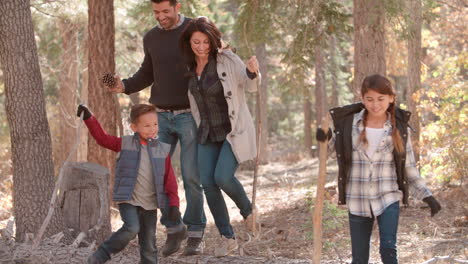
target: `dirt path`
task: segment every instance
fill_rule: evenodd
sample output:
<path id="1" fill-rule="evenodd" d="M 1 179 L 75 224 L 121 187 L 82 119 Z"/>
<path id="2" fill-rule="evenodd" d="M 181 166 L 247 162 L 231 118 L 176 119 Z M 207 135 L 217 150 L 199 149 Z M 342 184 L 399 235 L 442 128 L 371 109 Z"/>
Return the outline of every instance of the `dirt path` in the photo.
<path id="1" fill-rule="evenodd" d="M 310 263 L 312 251 L 312 239 L 311 208 L 315 194 L 314 184 L 317 172 L 318 163 L 316 159 L 303 159 L 293 163 L 272 162 L 260 168 L 259 186 L 257 194 L 259 217 L 261 224 L 261 234 L 254 239 L 244 232 L 243 221 L 235 204 L 227 196 L 226 200 L 235 232 L 241 248 L 237 255 L 224 258 L 216 258 L 212 257 L 215 246 L 219 243 L 220 237 L 208 207 L 205 205 L 208 222 L 205 238 L 205 251 L 203 256 L 191 257 L 183 257 L 177 253 L 169 258 L 160 258 L 160 264 L 196 263 Z M 449 260 L 440 260 L 436 263 L 459 263 L 455 260 L 468 261 L 468 191 L 458 187 L 436 189 L 436 186 L 430 186 L 441 203 L 444 209 L 434 218 L 429 217 L 429 208 L 421 208 L 424 204 L 418 201 L 410 200 L 411 206 L 402 210 L 399 229 L 398 244 L 400 263 L 415 263 L 419 264 L 438 256 L 448 256 Z M 327 193 L 324 215 L 324 238 L 323 263 L 349 263 L 351 259 L 350 243 L 346 209 L 336 206 L 336 191 L 330 189 Z M 88 253 L 86 248 L 71 249 L 64 245 L 58 250 L 52 250 L 45 245 L 44 250 L 34 255 L 25 255 L 19 263 L 63 263 L 82 263 Z M 138 248 L 135 240 L 122 253 L 114 257 L 110 263 L 138 263 Z M 250 197 L 252 189 L 252 171 L 239 171 L 237 176 L 244 185 Z M 371 263 L 380 263 L 378 248 L 378 231 L 374 230 L 372 242 Z M 7 259 L 8 251 L 12 252 L 20 247 L 19 245 L 10 247 L 0 244 L 0 263 L 12 263 L 1 261 Z M 337 173 L 336 163 L 330 161 L 328 167 L 328 185 L 334 185 L 334 178 Z M 158 224 L 157 243 L 160 248 L 165 240 L 162 226 Z M 121 223 L 117 215 L 113 220 L 113 229 L 119 228 Z M 183 212 L 185 205 L 185 200 L 182 194 L 181 199 Z M 51 257 L 55 252 L 56 258 Z M 183 194 L 182 188 L 179 193 Z"/>

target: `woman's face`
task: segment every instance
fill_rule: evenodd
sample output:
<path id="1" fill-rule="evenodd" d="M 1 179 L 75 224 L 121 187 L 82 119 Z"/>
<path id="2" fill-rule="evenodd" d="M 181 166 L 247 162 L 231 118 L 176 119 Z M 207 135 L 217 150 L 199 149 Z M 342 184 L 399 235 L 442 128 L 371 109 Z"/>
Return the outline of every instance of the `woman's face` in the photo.
<path id="1" fill-rule="evenodd" d="M 386 117 L 386 112 L 390 104 L 394 102 L 394 96 L 392 95 L 382 94 L 377 92 L 373 90 L 370 90 L 362 96 L 362 101 L 364 105 L 368 112 L 369 116 L 378 117 Z"/>
<path id="2" fill-rule="evenodd" d="M 199 58 L 203 58 L 208 57 L 208 56 L 210 52 L 210 44 L 209 39 L 207 35 L 201 32 L 198 31 L 193 33 L 190 39 L 190 43 L 193 53 L 194 51 L 195 56 Z"/>

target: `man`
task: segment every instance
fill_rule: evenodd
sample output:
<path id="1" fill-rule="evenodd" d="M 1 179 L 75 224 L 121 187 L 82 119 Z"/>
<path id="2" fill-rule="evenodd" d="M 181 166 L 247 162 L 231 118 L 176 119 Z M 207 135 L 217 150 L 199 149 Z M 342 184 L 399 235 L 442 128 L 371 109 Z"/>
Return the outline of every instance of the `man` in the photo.
<path id="1" fill-rule="evenodd" d="M 188 87 L 187 80 L 184 76 L 187 70 L 178 47 L 179 37 L 190 19 L 185 17 L 179 13 L 181 5 L 177 0 L 152 0 L 152 7 L 154 15 L 159 25 L 147 32 L 143 40 L 145 56 L 140 68 L 132 77 L 121 81 L 119 76 L 115 76 L 116 86 L 110 90 L 117 93 L 133 94 L 151 85 L 151 96 L 149 101 L 157 108 L 159 124 L 159 131 L 158 135 L 161 141 L 171 144 L 171 156 L 178 141 L 180 141 L 181 151 L 181 167 L 187 205 L 183 220 L 188 229 L 179 221 L 170 221 L 167 210 L 162 212 L 161 223 L 167 227 L 167 239 L 162 251 L 163 256 L 168 256 L 178 251 L 183 240 L 188 236 L 187 245 L 184 251 L 183 255 L 194 255 L 202 253 L 202 240 L 206 222 L 203 206 L 203 193 L 200 182 L 197 165 L 197 158 L 196 125 L 191 113 L 187 92 Z"/>

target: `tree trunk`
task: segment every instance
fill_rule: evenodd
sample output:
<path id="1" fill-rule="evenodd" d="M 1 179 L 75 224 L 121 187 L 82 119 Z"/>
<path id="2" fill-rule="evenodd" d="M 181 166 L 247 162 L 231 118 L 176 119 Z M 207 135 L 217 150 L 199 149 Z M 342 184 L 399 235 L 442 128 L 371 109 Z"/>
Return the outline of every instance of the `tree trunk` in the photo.
<path id="1" fill-rule="evenodd" d="M 360 99 L 360 91 L 363 79 L 367 76 L 373 74 L 386 74 L 385 51 L 385 12 L 380 1 L 368 0 L 354 0 L 353 16 L 354 20 L 354 70 L 353 91 L 355 100 Z"/>
<path id="2" fill-rule="evenodd" d="M 64 161 L 68 156 L 73 146 L 76 142 L 76 130 L 75 125 L 77 121 L 76 114 L 77 97 L 79 81 L 78 62 L 78 31 L 79 25 L 73 23 L 68 20 L 59 20 L 58 25 L 62 39 L 61 70 L 58 76 L 60 89 L 59 90 L 59 118 L 55 121 L 60 123 L 60 130 L 58 131 L 54 156 L 55 160 L 56 168 L 63 166 Z M 69 161 L 77 161 L 77 154 L 74 152 Z"/>
<path id="3" fill-rule="evenodd" d="M 115 28 L 114 30 L 113 0 L 88 0 L 88 13 L 89 17 L 88 32 L 89 36 L 88 43 L 89 50 L 88 71 L 88 90 L 89 106 L 102 125 L 106 132 L 112 135 L 118 135 L 117 130 L 119 121 L 117 117 L 118 103 L 116 96 L 100 83 L 100 77 L 107 72 L 115 73 L 114 48 Z M 88 161 L 96 163 L 108 168 L 111 172 L 111 179 L 109 179 L 109 193 L 112 194 L 114 168 L 116 155 L 111 151 L 97 145 L 94 139 L 90 137 L 88 141 Z M 110 223 L 108 223 L 105 228 L 110 234 Z"/>
<path id="4" fill-rule="evenodd" d="M 46 114 L 44 94 L 30 9 L 30 0 L 11 0 L 9 1 L 0 1 L 0 48 L 0 63 L 4 74 L 6 98 L 6 110 L 10 131 L 13 168 L 13 194 L 14 212 L 16 227 L 16 237 L 17 241 L 23 241 L 27 233 L 34 233 L 38 231 L 48 211 L 49 203 L 55 184 L 50 132 Z M 57 209 L 46 231 L 46 236 L 52 235 L 63 230 L 62 216 Z"/>
<path id="5" fill-rule="evenodd" d="M 313 156 L 315 152 L 312 149 L 312 112 L 311 93 L 310 89 L 308 85 L 304 84 L 303 87 L 303 92 L 304 122 L 304 141 L 306 152 Z"/>
<path id="6" fill-rule="evenodd" d="M 336 52 L 338 49 L 336 41 L 336 37 L 333 35 L 329 37 L 330 41 L 330 66 L 331 72 L 330 70 L 331 80 L 331 94 L 330 105 L 331 107 L 335 107 L 339 106 L 339 102 L 338 79 L 339 69 L 337 63 L 337 56 L 338 56 Z"/>
<path id="7" fill-rule="evenodd" d="M 83 59 L 80 58 L 79 63 L 80 74 L 79 93 L 79 102 L 89 105 L 88 102 L 88 86 L 89 82 L 88 73 L 88 63 L 87 59 L 89 58 L 89 35 L 86 27 L 84 28 L 83 39 L 80 48 L 80 53 Z M 87 129 L 81 129 L 80 138 L 80 144 L 77 150 L 77 161 L 87 161 L 89 133 Z"/>
<path id="8" fill-rule="evenodd" d="M 412 143 L 416 161 L 418 162 L 420 151 L 419 147 L 420 123 L 419 115 L 417 108 L 418 101 L 413 98 L 414 93 L 418 91 L 421 87 L 420 76 L 421 78 L 421 35 L 422 13 L 421 0 L 409 0 L 406 2 L 409 18 L 409 31 L 410 35 L 407 42 L 408 52 L 408 81 L 407 94 L 406 96 L 408 100 L 407 102 L 409 110 L 412 114 L 410 121 L 410 126 L 416 131 L 412 133 Z"/>
<path id="9" fill-rule="evenodd" d="M 322 118 L 326 116 L 328 107 L 326 92 L 325 85 L 325 76 L 324 65 L 325 65 L 323 53 L 323 47 L 319 44 L 315 46 L 315 81 L 316 85 L 315 90 L 315 102 L 317 126 L 321 123 Z"/>
<path id="10" fill-rule="evenodd" d="M 268 95 L 267 91 L 268 87 L 268 65 L 266 47 L 265 42 L 256 46 L 256 55 L 258 59 L 259 63 L 259 67 L 262 75 L 262 79 L 261 86 L 258 88 L 256 113 L 257 121 L 259 117 L 261 121 L 261 131 L 260 142 L 257 143 L 260 150 L 260 154 L 259 159 L 260 164 L 264 164 L 268 162 L 268 154 L 267 150 L 268 138 L 268 118 L 267 114 L 268 106 Z"/>

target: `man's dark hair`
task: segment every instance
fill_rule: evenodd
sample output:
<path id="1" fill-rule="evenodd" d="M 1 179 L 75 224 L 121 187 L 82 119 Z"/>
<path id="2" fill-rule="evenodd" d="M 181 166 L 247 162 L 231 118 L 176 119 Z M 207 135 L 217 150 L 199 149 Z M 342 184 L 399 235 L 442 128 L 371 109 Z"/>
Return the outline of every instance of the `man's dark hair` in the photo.
<path id="1" fill-rule="evenodd" d="M 210 43 L 210 56 L 216 57 L 218 49 L 222 47 L 221 38 L 221 33 L 212 21 L 205 17 L 198 17 L 190 21 L 184 30 L 179 40 L 179 47 L 183 55 L 187 65 L 190 69 L 194 69 L 196 65 L 195 59 L 195 55 L 191 47 L 190 40 L 192 36 L 195 32 L 200 32 L 207 35 Z"/>
<path id="2" fill-rule="evenodd" d="M 144 104 L 136 104 L 131 107 L 130 116 L 130 122 L 134 124 L 137 124 L 139 117 L 145 114 L 150 113 L 157 113 L 154 105 Z"/>
<path id="3" fill-rule="evenodd" d="M 167 1 L 169 1 L 171 6 L 175 6 L 178 2 L 178 0 L 151 0 L 151 2 L 156 3 L 161 3 Z"/>

